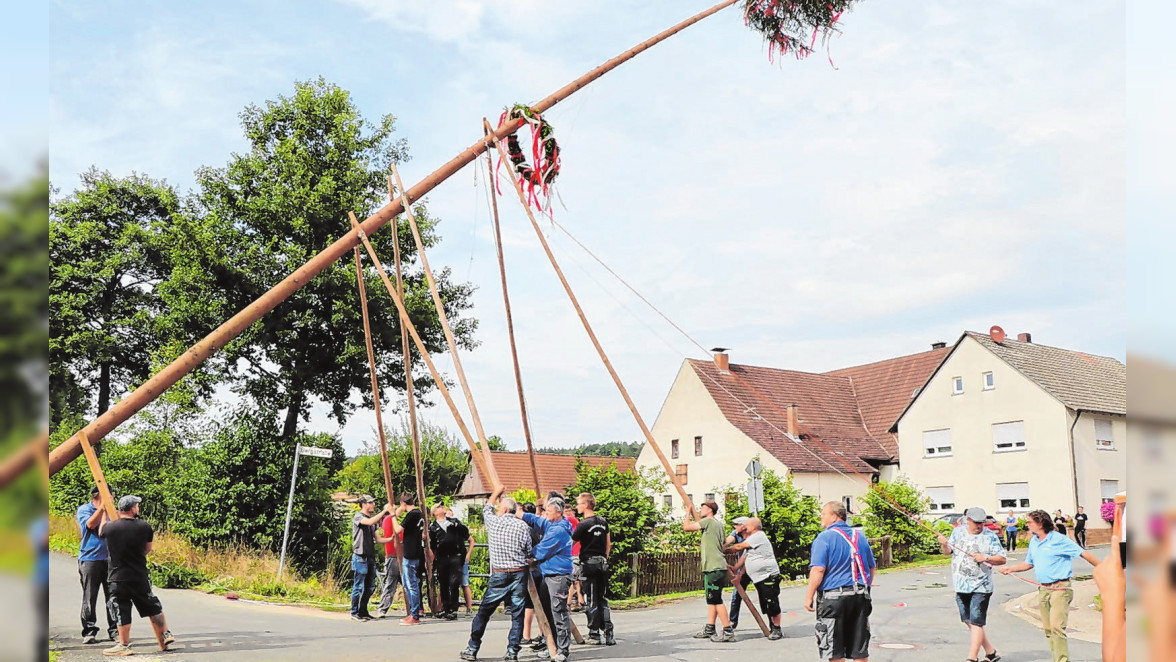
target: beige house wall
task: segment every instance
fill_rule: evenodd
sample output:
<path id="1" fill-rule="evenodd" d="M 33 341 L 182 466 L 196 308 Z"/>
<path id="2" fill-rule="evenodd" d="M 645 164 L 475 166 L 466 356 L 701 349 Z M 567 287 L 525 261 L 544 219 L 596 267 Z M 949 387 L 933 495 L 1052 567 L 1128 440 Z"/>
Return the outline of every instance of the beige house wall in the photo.
<path id="1" fill-rule="evenodd" d="M 1031 509 L 1072 511 L 1076 503 L 1069 439 L 1070 414 L 1061 403 L 970 337 L 965 337 L 925 387 L 899 422 L 900 470 L 922 488 L 954 486 L 955 513 L 976 504 L 992 513 L 1003 512 L 997 497 L 997 483 L 1028 482 Z M 993 439 L 993 424 L 1023 420 L 1026 449 L 1017 451 L 996 452 Z M 945 457 L 926 457 L 923 446 L 923 431 L 951 429 L 952 455 Z M 984 372 L 994 373 L 994 389 L 983 390 Z M 964 377 L 963 394 L 953 394 L 953 378 Z"/>
<path id="2" fill-rule="evenodd" d="M 1082 412 L 1077 418 L 1077 423 L 1074 427 L 1074 451 L 1078 492 L 1077 504 L 1068 509 L 1062 506 L 1068 516 L 1072 516 L 1078 505 L 1084 506 L 1089 517 L 1088 528 L 1099 528 L 1110 527 L 1099 516 L 1101 501 L 1101 480 L 1117 480 L 1118 491 L 1127 490 L 1127 422 L 1125 417 Z M 1111 450 L 1099 449 L 1096 444 L 1096 427 L 1095 420 L 1111 420 L 1115 448 Z M 1069 419 L 1072 425 L 1076 416 L 1071 412 Z"/>
<path id="3" fill-rule="evenodd" d="M 752 459 L 758 456 L 764 469 L 769 469 L 783 477 L 788 475 L 788 467 L 728 421 L 693 368 L 684 361 L 651 430 L 654 439 L 673 467 L 679 464 L 687 465 L 687 482 L 684 488 L 698 506 L 707 493 L 713 492 L 720 508 L 724 507 L 723 488 L 743 491 L 749 478 L 744 469 Z M 844 496 L 860 497 L 867 489 L 865 481 L 848 479 L 832 472 L 820 474 L 793 473 L 795 486 L 823 501 L 839 500 Z M 682 518 L 685 514 L 681 498 L 667 480 L 666 489 L 660 494 L 653 495 L 658 506 L 662 506 L 664 497 L 671 496 L 671 517 Z M 646 444 L 636 462 L 637 469 L 653 468 L 660 472 L 664 471 L 654 451 Z M 671 457 L 671 442 L 678 438 L 680 454 L 676 460 Z M 696 436 L 702 436 L 702 455 L 695 456 L 694 441 Z"/>

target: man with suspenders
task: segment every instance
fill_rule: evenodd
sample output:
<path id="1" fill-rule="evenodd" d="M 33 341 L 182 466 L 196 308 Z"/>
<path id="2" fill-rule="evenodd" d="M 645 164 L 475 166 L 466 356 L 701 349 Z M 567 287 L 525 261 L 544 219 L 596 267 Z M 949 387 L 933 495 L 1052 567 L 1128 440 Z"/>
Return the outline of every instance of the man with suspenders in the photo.
<path id="1" fill-rule="evenodd" d="M 846 523 L 847 513 L 845 505 L 840 502 L 828 502 L 822 509 L 821 522 L 824 529 L 812 543 L 808 589 L 804 605 L 806 610 L 816 613 L 816 636 L 819 654 L 822 659 L 838 662 L 845 660 L 867 661 L 870 638 L 868 618 L 872 610 L 870 587 L 876 563 L 866 537 L 861 531 L 852 528 Z"/>

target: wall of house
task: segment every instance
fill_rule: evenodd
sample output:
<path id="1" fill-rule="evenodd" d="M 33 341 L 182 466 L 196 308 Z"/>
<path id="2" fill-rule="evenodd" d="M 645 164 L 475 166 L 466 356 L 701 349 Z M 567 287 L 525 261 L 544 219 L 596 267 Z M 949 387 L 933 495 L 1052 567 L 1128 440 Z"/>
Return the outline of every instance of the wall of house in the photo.
<path id="1" fill-rule="evenodd" d="M 861 514 L 863 504 L 860 500 L 869 488 L 867 477 L 860 477 L 852 475 L 846 476 L 832 472 L 818 473 L 809 473 L 797 472 L 792 474 L 794 485 L 807 494 L 815 496 L 819 505 L 832 501 L 841 501 L 846 497 L 850 497 L 850 511 L 855 514 Z"/>
<path id="2" fill-rule="evenodd" d="M 1089 516 L 1088 528 L 1110 528 L 1099 516 L 1101 501 L 1102 481 L 1117 481 L 1117 491 L 1127 490 L 1127 422 L 1125 417 L 1083 412 L 1077 419 L 1077 423 L 1074 427 L 1074 451 L 1078 492 L 1077 504 L 1067 509 L 1063 505 L 1066 515 L 1072 515 L 1076 510 L 1076 505 L 1082 505 Z M 1100 449 L 1096 443 L 1096 419 L 1111 421 L 1114 449 Z M 1072 425 L 1076 416 L 1071 412 L 1069 419 Z"/>
<path id="3" fill-rule="evenodd" d="M 683 362 L 651 430 L 654 439 L 673 467 L 679 464 L 687 465 L 687 481 L 684 487 L 697 506 L 708 492 L 714 492 L 720 509 L 724 507 L 723 487 L 728 486 L 737 491 L 743 491 L 749 478 L 744 469 L 750 461 L 758 456 L 763 467 L 774 471 L 782 476 L 787 475 L 787 467 L 729 422 L 712 398 L 703 383 L 688 363 Z M 654 495 L 657 506 L 662 506 L 664 495 L 671 495 L 671 515 L 678 519 L 685 515 L 681 498 L 667 480 L 665 492 Z M 664 471 L 655 453 L 647 444 L 639 455 L 636 465 L 639 470 L 650 467 Z M 702 454 L 695 457 L 693 440 L 697 436 L 703 437 Z M 679 459 L 671 458 L 671 439 L 679 439 Z"/>
<path id="4" fill-rule="evenodd" d="M 971 338 L 966 336 L 918 396 L 899 423 L 900 471 L 923 488 L 954 486 L 954 507 L 949 510 L 956 513 L 976 504 L 993 513 L 1005 513 L 997 498 L 997 483 L 1029 483 L 1030 508 L 1015 508 L 1018 513 L 1033 509 L 1072 510 L 1075 505 L 1074 484 L 1069 443 L 1069 411 L 1057 400 Z M 1022 420 L 1026 445 L 1023 450 L 996 452 L 993 439 L 993 424 Z M 926 457 L 923 445 L 923 432 L 950 428 L 952 451 L 948 457 Z M 991 371 L 994 376 L 994 389 L 984 390 L 982 374 Z M 953 394 L 953 377 L 964 377 L 963 394 Z"/>

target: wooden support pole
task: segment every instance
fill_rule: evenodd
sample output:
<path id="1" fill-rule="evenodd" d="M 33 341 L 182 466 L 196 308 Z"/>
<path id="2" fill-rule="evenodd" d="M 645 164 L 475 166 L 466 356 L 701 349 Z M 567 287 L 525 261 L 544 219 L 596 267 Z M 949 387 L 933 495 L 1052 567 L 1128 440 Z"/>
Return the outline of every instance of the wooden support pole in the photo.
<path id="1" fill-rule="evenodd" d="M 117 509 L 96 453 L 83 430 L 80 436 L 82 449 L 90 469 L 96 485 L 99 490 L 100 497 L 109 520 L 113 521 L 118 519 Z"/>
<path id="2" fill-rule="evenodd" d="M 490 471 L 492 480 L 496 480 L 496 472 L 491 454 L 473 396 L 469 387 L 453 333 L 431 269 L 429 265 L 425 248 L 411 205 L 411 201 L 404 188 L 397 169 L 393 163 L 391 169 L 398 188 L 402 191 L 401 199 L 431 295 L 434 302 L 451 355 L 470 413 L 485 462 Z"/>
<path id="3" fill-rule="evenodd" d="M 537 495 L 541 494 L 537 464 L 534 451 L 526 403 L 521 378 L 521 373 L 514 333 L 513 322 L 507 284 L 507 280 L 504 262 L 504 247 L 502 241 L 496 191 L 494 185 L 494 173 L 491 160 L 487 158 L 488 179 L 487 184 L 490 191 L 495 242 L 501 281 L 508 335 L 523 427 L 524 435 L 529 461 Z"/>
<path id="4" fill-rule="evenodd" d="M 770 629 L 754 604 L 753 604 L 741 583 L 741 576 L 746 570 L 742 568 L 740 572 L 734 576 L 733 585 L 738 594 L 741 598 L 745 606 L 750 612 L 761 629 L 762 633 L 766 638 L 770 633 Z"/>
<path id="5" fill-rule="evenodd" d="M 382 471 L 384 480 L 387 503 L 394 506 L 396 502 L 394 491 L 391 480 L 390 467 L 388 459 L 388 447 L 384 425 L 382 419 L 382 408 L 379 388 L 377 378 L 376 365 L 370 327 L 366 293 L 359 247 L 357 245 L 354 250 L 358 287 L 360 298 L 366 347 L 369 364 L 374 408 L 378 431 L 380 446 Z M 398 538 L 393 534 L 393 545 L 399 559 L 402 550 Z"/>
<path id="6" fill-rule="evenodd" d="M 356 238 L 349 234 L 333 243 L 216 329 L 84 428 L 91 439 L 100 440 L 127 419 L 152 401 L 251 325 L 356 246 Z M 638 44 L 565 85 L 532 107 L 536 112 L 543 113 L 575 92 L 642 52 L 686 28 L 739 1 L 723 0 L 717 4 Z M 488 143 L 481 138 L 406 192 L 414 199 L 419 199 L 475 159 L 487 149 Z M 52 451 L 49 458 L 50 472 L 55 473 L 81 454 L 79 434 L 75 434 Z M 366 233 L 375 232 L 405 208 L 394 200 L 366 219 L 361 226 Z M 0 488 L 7 484 L 4 480 L 25 470 L 34 460 L 30 455 L 19 455 L 8 471 L 0 472 Z M 496 130 L 495 138 L 503 138 L 517 131 L 525 122 L 524 117 L 506 121 Z"/>
<path id="7" fill-rule="evenodd" d="M 47 429 L 42 434 L 30 441 L 7 457 L 0 466 L 0 489 L 6 486 L 39 461 L 38 457 L 48 457 L 50 450 L 50 434 Z"/>
<path id="8" fill-rule="evenodd" d="M 681 497 L 687 512 L 691 518 L 698 518 L 692 501 L 678 480 L 667 459 L 653 437 L 595 335 L 573 291 L 568 283 L 553 254 L 532 211 L 528 205 L 522 187 L 512 173 L 509 178 L 513 184 L 520 201 L 544 250 L 564 289 L 574 307 L 587 334 L 627 405 L 649 445 L 655 452 L 668 476 Z M 484 125 L 500 156 L 506 162 L 510 162 L 497 136 L 484 118 Z"/>

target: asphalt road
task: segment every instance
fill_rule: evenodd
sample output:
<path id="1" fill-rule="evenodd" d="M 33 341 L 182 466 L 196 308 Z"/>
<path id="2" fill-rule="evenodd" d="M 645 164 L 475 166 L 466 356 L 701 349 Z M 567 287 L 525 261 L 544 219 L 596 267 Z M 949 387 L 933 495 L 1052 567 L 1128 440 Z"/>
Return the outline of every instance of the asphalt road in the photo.
<path id="1" fill-rule="evenodd" d="M 139 660 L 245 660 L 249 662 L 314 660 L 328 662 L 388 660 L 455 660 L 468 639 L 470 620 L 450 622 L 429 619 L 421 627 L 400 627 L 396 618 L 366 623 L 351 622 L 346 615 L 301 608 L 246 603 L 191 591 L 158 590 L 170 626 L 179 641 L 173 652 L 158 654 L 147 622 L 136 618 L 131 635 Z M 705 606 L 699 597 L 655 608 L 613 613 L 618 645 L 612 647 L 572 646 L 572 660 L 675 660 L 694 661 L 745 658 L 749 660 L 817 659 L 812 616 L 801 607 L 804 587 L 782 589 L 784 640 L 768 642 L 745 611 L 736 643 L 718 644 L 689 637 L 705 623 Z M 947 566 L 880 574 L 874 592 L 872 660 L 884 662 L 964 660 L 968 635 L 958 619 Z M 51 565 L 50 636 L 62 662 L 103 659 L 102 645 L 82 646 L 78 618 L 80 595 L 74 558 L 54 554 Z M 1006 662 L 1049 661 L 1050 657 L 1043 633 L 1028 622 L 1008 614 L 1000 605 L 1033 589 L 1027 584 L 998 574 L 989 616 L 989 635 Z M 500 660 L 504 652 L 508 620 L 499 614 L 488 627 L 480 659 Z M 1074 662 L 1100 660 L 1098 645 L 1071 639 L 1069 648 Z M 1089 573 L 1086 562 L 1075 561 L 1076 574 Z M 577 624 L 586 633 L 585 616 L 576 614 Z M 525 648 L 520 660 L 536 659 Z"/>

